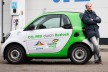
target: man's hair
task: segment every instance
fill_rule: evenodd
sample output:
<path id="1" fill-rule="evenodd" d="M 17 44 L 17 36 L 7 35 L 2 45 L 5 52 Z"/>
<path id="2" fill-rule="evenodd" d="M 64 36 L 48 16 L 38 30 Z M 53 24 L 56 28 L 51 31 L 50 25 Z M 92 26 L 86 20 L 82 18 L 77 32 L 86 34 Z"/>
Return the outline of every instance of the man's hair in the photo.
<path id="1" fill-rule="evenodd" d="M 86 9 L 88 4 L 90 4 L 93 5 L 91 3 L 87 3 L 87 4 L 85 4 Z"/>

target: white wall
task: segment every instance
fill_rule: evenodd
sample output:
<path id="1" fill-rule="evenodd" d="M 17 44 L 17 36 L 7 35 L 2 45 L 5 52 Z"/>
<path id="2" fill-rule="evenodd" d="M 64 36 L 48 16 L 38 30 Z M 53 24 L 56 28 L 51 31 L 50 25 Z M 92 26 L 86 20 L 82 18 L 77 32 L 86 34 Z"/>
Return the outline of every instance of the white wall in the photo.
<path id="1" fill-rule="evenodd" d="M 5 35 L 9 32 L 10 32 L 11 25 L 11 21 L 10 10 L 10 4 L 11 0 L 4 0 L 5 3 L 3 7 L 4 8 L 3 13 L 4 13 L 3 16 L 4 17 L 3 20 L 3 31 L 5 34 Z"/>
<path id="2" fill-rule="evenodd" d="M 7 33 L 11 31 L 11 25 L 12 17 L 10 11 L 11 13 L 10 9 L 10 5 L 12 0 L 4 0 L 5 3 L 3 7 L 4 8 L 3 11 L 3 18 L 4 16 L 3 21 L 3 31 L 5 35 L 5 37 Z M 20 18 L 19 23 L 20 23 L 19 28 L 23 27 L 25 24 L 25 0 L 16 0 L 20 3 L 19 6 L 19 20 Z M 1 0 L 0 1 L 0 42 L 1 40 Z M 23 15 L 21 15 L 21 11 L 23 11 Z"/>
<path id="3" fill-rule="evenodd" d="M 4 7 L 3 12 L 3 31 L 5 34 L 5 35 L 10 31 L 11 23 L 10 25 L 11 21 L 10 12 L 9 14 L 10 10 L 9 11 L 10 7 L 10 1 L 12 0 L 3 0 L 5 2 L 4 6 L 2 7 Z M 2 29 L 1 27 L 2 23 L 1 25 L 1 13 L 2 15 L 1 10 L 2 9 L 1 6 L 2 5 L 1 2 L 2 0 L 1 0 L 0 1 L 0 43 L 1 41 L 1 37 L 2 39 L 1 34 L 2 33 L 1 30 Z"/>
<path id="4" fill-rule="evenodd" d="M 24 27 L 25 25 L 25 0 L 12 0 L 13 2 L 17 2 L 17 12 L 18 10 L 17 16 L 15 15 L 12 16 L 18 18 L 18 22 L 17 29 L 20 29 Z"/>
<path id="5" fill-rule="evenodd" d="M 108 29 L 107 26 L 108 28 L 108 3 L 107 5 L 108 1 L 108 0 L 92 0 L 93 5 L 95 12 L 96 10 L 97 15 L 99 15 L 101 17 L 102 21 L 103 22 L 99 25 L 100 27 L 100 34 L 101 38 L 108 38 L 108 31 L 107 33 Z"/>
<path id="6" fill-rule="evenodd" d="M 2 18 L 2 0 L 0 0 L 0 41 L 1 41 L 1 26 L 2 20 L 1 22 Z M 0 43 L 1 43 L 1 42 L 0 42 Z"/>
<path id="7" fill-rule="evenodd" d="M 63 0 L 61 0 L 61 1 L 57 3 L 53 2 L 53 0 L 26 0 L 25 6 L 26 10 L 25 9 L 26 13 L 25 18 L 26 24 L 27 24 L 32 20 L 39 15 L 45 11 L 42 10 L 46 9 L 47 12 L 56 11 L 71 11 L 80 12 L 84 12 L 85 8 L 85 4 L 89 2 L 93 4 L 93 9 L 97 14 L 98 15 L 102 18 L 102 23 L 98 26 L 100 26 L 100 32 L 101 38 L 108 38 L 108 32 L 106 32 L 108 28 L 107 29 L 108 25 L 108 3 L 107 5 L 108 1 L 108 0 L 92 0 L 85 2 L 74 2 L 74 0 L 70 0 L 70 2 L 65 2 L 64 4 Z"/>

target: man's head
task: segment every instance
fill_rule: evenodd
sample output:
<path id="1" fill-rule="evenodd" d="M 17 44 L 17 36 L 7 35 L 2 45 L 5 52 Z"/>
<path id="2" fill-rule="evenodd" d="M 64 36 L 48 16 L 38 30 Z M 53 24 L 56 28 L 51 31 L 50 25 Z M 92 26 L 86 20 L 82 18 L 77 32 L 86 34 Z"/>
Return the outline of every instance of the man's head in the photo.
<path id="1" fill-rule="evenodd" d="M 91 3 L 87 3 L 85 6 L 88 11 L 92 11 L 92 4 Z"/>

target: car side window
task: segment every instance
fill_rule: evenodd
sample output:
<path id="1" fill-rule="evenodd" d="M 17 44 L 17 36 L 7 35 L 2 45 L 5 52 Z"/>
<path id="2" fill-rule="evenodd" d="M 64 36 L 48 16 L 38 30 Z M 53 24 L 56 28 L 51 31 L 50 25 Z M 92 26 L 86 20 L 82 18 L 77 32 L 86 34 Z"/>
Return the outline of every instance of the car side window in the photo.
<path id="1" fill-rule="evenodd" d="M 60 15 L 49 15 L 45 16 L 44 20 L 41 22 L 42 23 L 37 25 L 37 29 L 43 29 L 56 28 L 60 27 Z"/>
<path id="2" fill-rule="evenodd" d="M 63 15 L 62 16 L 62 21 L 61 26 L 68 24 L 70 24 L 70 22 L 67 16 Z"/>
<path id="3" fill-rule="evenodd" d="M 43 16 L 39 18 L 32 23 L 35 27 L 36 30 L 39 26 L 40 24 L 40 27 L 45 20 L 46 18 L 47 17 Z M 41 28 L 42 28 L 42 27 L 41 26 Z"/>
<path id="4" fill-rule="evenodd" d="M 72 26 L 67 16 L 66 15 L 62 15 L 61 26 L 66 29 L 71 29 L 72 27 Z"/>
<path id="5" fill-rule="evenodd" d="M 33 22 L 32 23 L 32 24 L 27 27 L 27 30 L 31 30 L 40 29 L 45 29 L 54 28 L 58 28 L 62 27 L 66 29 L 71 29 L 71 27 L 72 29 L 71 24 L 67 16 L 63 15 L 55 14 L 49 14 L 51 15 L 46 15 L 41 17 L 37 19 Z"/>
<path id="6" fill-rule="evenodd" d="M 35 29 L 49 29 L 49 28 L 59 28 L 60 27 L 60 15 L 56 15 L 56 14 L 50 14 L 50 15 L 46 15 L 39 18 L 37 19 L 34 22 L 32 22 L 32 24 L 30 26 L 28 26 L 28 30 L 35 30 Z M 29 28 L 30 27 L 30 28 Z"/>
<path id="7" fill-rule="evenodd" d="M 45 20 L 45 16 L 42 17 L 33 22 L 33 25 L 36 26 L 39 24 L 40 24 Z"/>

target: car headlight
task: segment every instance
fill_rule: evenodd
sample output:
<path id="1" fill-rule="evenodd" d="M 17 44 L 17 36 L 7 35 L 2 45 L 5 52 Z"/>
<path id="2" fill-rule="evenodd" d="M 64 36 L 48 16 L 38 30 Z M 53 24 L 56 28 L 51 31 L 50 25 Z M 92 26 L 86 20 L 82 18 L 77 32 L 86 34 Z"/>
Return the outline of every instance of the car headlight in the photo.
<path id="1" fill-rule="evenodd" d="M 12 33 L 8 33 L 5 38 L 5 40 L 7 40 L 11 34 Z"/>

